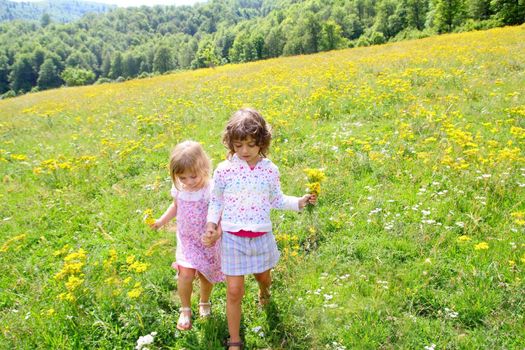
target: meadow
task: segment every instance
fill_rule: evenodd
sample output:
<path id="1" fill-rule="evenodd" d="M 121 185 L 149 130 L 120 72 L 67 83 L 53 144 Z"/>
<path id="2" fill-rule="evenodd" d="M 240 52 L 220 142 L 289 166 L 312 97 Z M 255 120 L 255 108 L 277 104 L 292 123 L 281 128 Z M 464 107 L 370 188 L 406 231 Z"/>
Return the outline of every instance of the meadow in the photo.
<path id="1" fill-rule="evenodd" d="M 227 334 L 224 284 L 213 290 L 213 316 L 206 320 L 195 319 L 192 331 L 182 333 L 175 328 L 179 305 L 175 275 L 170 266 L 174 258 L 174 223 L 165 230 L 153 231 L 144 222 L 145 215 L 160 216 L 170 202 L 167 164 L 170 151 L 177 142 L 187 139 L 201 141 L 216 165 L 227 154 L 219 138 L 227 119 L 236 110 L 247 105 L 260 110 L 274 128 L 270 158 L 280 167 L 283 192 L 300 196 L 306 189 L 305 168 L 323 169 L 325 175 L 317 207 L 302 213 L 272 212 L 274 229 L 282 255 L 274 274 L 272 302 L 262 311 L 256 304 L 256 281 L 248 277 L 242 326 L 246 349 L 525 349 L 525 26 L 441 36 L 406 42 L 183 72 L 114 84 L 52 90 L 0 101 L 0 348 L 11 349 L 134 349 L 140 336 L 153 336 L 149 349 L 220 349 Z"/>

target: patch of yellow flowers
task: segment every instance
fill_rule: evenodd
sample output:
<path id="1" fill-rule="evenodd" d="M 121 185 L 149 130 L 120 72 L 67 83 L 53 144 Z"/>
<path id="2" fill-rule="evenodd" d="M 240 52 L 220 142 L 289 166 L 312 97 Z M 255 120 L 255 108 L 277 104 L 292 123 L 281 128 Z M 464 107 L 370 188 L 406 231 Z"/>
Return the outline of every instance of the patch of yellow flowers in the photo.
<path id="1" fill-rule="evenodd" d="M 320 194 L 321 190 L 321 183 L 326 177 L 322 169 L 307 168 L 303 170 L 307 177 L 308 181 L 306 185 L 309 193 L 317 196 Z"/>

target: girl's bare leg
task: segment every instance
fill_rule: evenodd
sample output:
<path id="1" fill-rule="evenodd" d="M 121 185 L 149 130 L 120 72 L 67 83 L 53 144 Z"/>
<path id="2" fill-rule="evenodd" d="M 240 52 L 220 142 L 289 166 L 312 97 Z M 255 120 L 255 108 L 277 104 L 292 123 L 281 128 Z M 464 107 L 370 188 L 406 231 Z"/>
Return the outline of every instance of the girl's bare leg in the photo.
<path id="1" fill-rule="evenodd" d="M 193 281 L 195 276 L 196 270 L 179 266 L 178 269 L 178 292 L 181 302 L 181 316 L 179 319 L 179 323 L 186 320 L 191 320 L 191 296 L 193 288 Z M 185 330 L 191 328 L 191 323 L 187 324 L 185 321 L 183 324 L 178 324 L 178 328 Z M 186 316 L 186 318 L 181 317 Z"/>
<path id="2" fill-rule="evenodd" d="M 259 303 L 261 306 L 265 306 L 269 301 L 270 295 L 270 287 L 272 282 L 271 277 L 271 272 L 272 271 L 268 270 L 261 273 L 255 274 L 254 275 L 254 276 L 257 281 L 259 285 Z"/>
<path id="3" fill-rule="evenodd" d="M 203 275 L 199 273 L 200 287 L 200 295 L 199 308 L 199 312 L 201 316 L 208 316 L 211 312 L 211 304 L 208 304 L 210 300 L 210 296 L 213 288 L 213 284 L 206 279 Z"/>
<path id="4" fill-rule="evenodd" d="M 244 276 L 226 276 L 227 298 L 226 307 L 226 311 L 229 334 L 230 334 L 230 342 L 241 342 L 240 333 L 241 307 L 244 294 Z M 235 347 L 229 347 L 233 349 Z"/>

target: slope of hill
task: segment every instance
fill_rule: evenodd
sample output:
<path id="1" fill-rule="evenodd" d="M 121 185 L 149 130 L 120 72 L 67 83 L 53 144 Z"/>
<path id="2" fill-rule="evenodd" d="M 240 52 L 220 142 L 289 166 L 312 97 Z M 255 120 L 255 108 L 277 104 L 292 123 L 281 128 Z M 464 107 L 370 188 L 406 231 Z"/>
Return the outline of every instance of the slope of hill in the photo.
<path id="1" fill-rule="evenodd" d="M 108 11 L 116 6 L 94 2 L 82 1 L 56 0 L 51 0 L 36 2 L 17 2 L 6 0 L 0 0 L 0 22 L 15 20 L 35 20 L 40 21 L 44 14 L 48 14 L 52 21 L 65 23 L 79 19 L 88 13 L 102 13 Z"/>
<path id="2" fill-rule="evenodd" d="M 164 6 L 115 9 L 107 13 L 86 15 L 80 20 L 67 24 L 29 21 L 0 22 L 0 95 L 4 97 L 66 85 L 70 86 L 91 84 L 97 81 L 119 80 L 164 73 L 174 70 L 199 68 L 285 56 L 313 53 L 351 47 L 358 47 L 427 36 L 454 31 L 467 31 L 522 23 L 525 19 L 525 8 L 520 1 L 494 1 L 482 0 L 434 1 L 426 0 L 410 1 L 376 0 L 372 1 L 356 0 L 213 0 L 191 6 Z"/>
<path id="3" fill-rule="evenodd" d="M 221 349 L 226 333 L 224 285 L 219 284 L 213 293 L 213 316 L 207 320 L 195 319 L 192 331 L 182 333 L 175 330 L 179 304 L 172 264 L 175 239 L 173 228 L 154 233 L 143 221 L 146 212 L 158 217 L 170 202 L 170 182 L 166 165 L 171 147 L 188 138 L 201 141 L 216 165 L 226 155 L 219 136 L 231 112 L 246 105 L 260 109 L 275 130 L 270 156 L 280 168 L 284 193 L 300 195 L 307 183 L 303 168 L 323 168 L 326 175 L 317 208 L 301 213 L 273 212 L 274 231 L 282 254 L 275 272 L 271 307 L 261 311 L 256 305 L 256 282 L 248 277 L 244 303 L 243 334 L 248 349 L 524 349 L 525 300 L 525 26 L 428 38 L 420 40 L 197 70 L 114 84 L 52 90 L 0 101 L 0 201 L 0 289 L 1 348 L 33 349 L 38 348 L 134 348 L 139 337 L 155 332 L 152 348 Z"/>

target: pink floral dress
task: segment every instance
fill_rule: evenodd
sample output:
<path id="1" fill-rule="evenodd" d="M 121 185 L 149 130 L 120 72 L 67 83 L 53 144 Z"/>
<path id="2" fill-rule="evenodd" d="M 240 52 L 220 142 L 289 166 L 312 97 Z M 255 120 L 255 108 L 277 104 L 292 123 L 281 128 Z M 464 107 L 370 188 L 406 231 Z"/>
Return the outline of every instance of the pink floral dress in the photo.
<path id="1" fill-rule="evenodd" d="M 224 280 L 224 276 L 221 271 L 220 260 L 220 241 L 218 241 L 211 247 L 205 247 L 201 241 L 201 238 L 205 231 L 207 213 L 211 190 L 209 185 L 195 192 L 179 191 L 174 187 L 171 189 L 171 193 L 177 204 L 177 236 L 176 259 L 172 266 L 178 269 L 179 266 L 196 269 L 200 273 L 211 283 L 216 283 Z"/>

